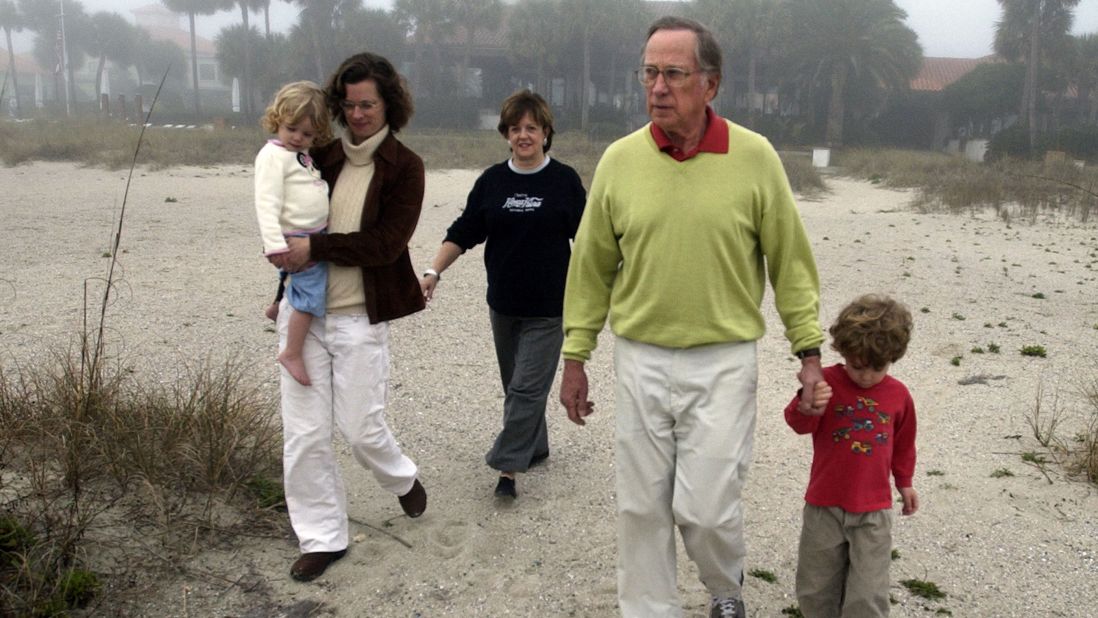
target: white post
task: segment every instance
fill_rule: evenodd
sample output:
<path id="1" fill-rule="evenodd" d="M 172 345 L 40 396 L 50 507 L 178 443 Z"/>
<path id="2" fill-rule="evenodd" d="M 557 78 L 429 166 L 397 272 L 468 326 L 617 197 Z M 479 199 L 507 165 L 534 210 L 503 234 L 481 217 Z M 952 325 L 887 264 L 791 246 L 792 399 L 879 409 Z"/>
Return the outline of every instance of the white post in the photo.
<path id="1" fill-rule="evenodd" d="M 71 117 L 72 111 L 72 95 L 70 88 L 68 69 L 67 44 L 64 23 L 64 0 L 59 0 L 60 10 L 59 18 L 60 20 L 60 30 L 62 45 L 62 76 L 65 86 L 65 91 L 66 115 Z"/>

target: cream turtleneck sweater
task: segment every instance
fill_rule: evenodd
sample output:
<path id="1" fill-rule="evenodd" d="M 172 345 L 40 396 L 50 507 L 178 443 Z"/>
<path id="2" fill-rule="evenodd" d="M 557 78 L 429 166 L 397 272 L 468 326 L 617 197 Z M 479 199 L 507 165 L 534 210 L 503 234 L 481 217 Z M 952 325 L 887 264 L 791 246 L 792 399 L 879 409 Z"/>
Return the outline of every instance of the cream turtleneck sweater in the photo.
<path id="1" fill-rule="evenodd" d="M 357 145 L 352 144 L 348 135 L 342 137 L 342 146 L 346 155 L 346 160 L 331 194 L 328 232 L 333 233 L 351 233 L 360 231 L 366 193 L 374 173 L 373 157 L 380 144 L 390 132 L 387 125 L 376 134 Z M 329 274 L 327 292 L 327 309 L 330 314 L 366 314 L 362 272 L 360 268 L 329 264 Z"/>

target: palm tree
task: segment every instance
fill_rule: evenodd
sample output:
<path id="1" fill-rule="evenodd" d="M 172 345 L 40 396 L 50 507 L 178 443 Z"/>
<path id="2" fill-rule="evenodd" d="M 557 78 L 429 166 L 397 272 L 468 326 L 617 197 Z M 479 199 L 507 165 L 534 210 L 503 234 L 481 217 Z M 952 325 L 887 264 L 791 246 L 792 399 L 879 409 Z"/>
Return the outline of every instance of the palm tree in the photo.
<path id="1" fill-rule="evenodd" d="M 244 57 L 243 67 L 244 71 L 241 77 L 241 87 L 244 103 L 243 109 L 246 114 L 254 115 L 255 111 L 251 60 L 254 47 L 251 36 L 246 36 L 241 39 L 244 43 L 243 53 Z M 246 33 L 251 30 L 249 23 L 249 11 L 269 8 L 269 0 L 235 0 L 235 4 L 239 6 L 241 12 L 243 29 Z M 269 17 L 267 27 L 267 35 L 269 38 Z"/>
<path id="2" fill-rule="evenodd" d="M 591 80 L 591 72 L 592 48 L 596 37 L 613 41 L 621 40 L 623 34 L 636 27 L 636 19 L 644 14 L 644 6 L 640 0 L 561 0 L 561 13 L 574 41 L 578 39 L 579 46 L 582 51 L 582 66 L 580 80 L 580 108 L 581 112 L 580 125 L 581 130 L 587 130 L 589 123 L 591 97 L 588 91 Z"/>
<path id="3" fill-rule="evenodd" d="M 905 90 L 922 63 L 922 51 L 915 33 L 903 23 L 907 14 L 890 0 L 789 0 L 795 63 L 799 80 L 811 89 L 822 88 L 829 96 L 825 140 L 831 146 L 841 146 L 848 101 L 864 96 L 864 92 L 857 92 L 854 85 L 890 92 Z"/>
<path id="4" fill-rule="evenodd" d="M 480 28 L 492 32 L 499 28 L 503 9 L 501 0 L 464 0 L 454 5 L 453 19 L 456 24 L 461 26 L 465 32 L 465 47 L 459 73 L 462 94 L 466 95 L 469 83 L 468 70 L 476 33 Z"/>
<path id="5" fill-rule="evenodd" d="M 233 4 L 232 0 L 163 0 L 163 4 L 171 11 L 188 14 L 190 33 L 190 43 L 192 78 L 194 110 L 196 118 L 201 115 L 201 110 L 196 43 L 195 22 L 195 15 L 210 15 L 231 8 Z"/>
<path id="6" fill-rule="evenodd" d="M 1079 0 L 998 0 L 1003 9 L 1003 18 L 997 25 L 995 44 L 996 51 L 1005 57 L 1014 60 L 1024 57 L 1027 70 L 1021 105 L 1022 116 L 1027 118 L 1030 149 L 1036 144 L 1039 71 L 1043 48 L 1046 53 L 1058 45 L 1062 47 L 1073 22 L 1073 8 L 1078 5 Z"/>
<path id="7" fill-rule="evenodd" d="M 427 66 L 423 59 L 423 54 L 429 44 L 433 47 L 436 58 L 431 68 L 437 70 L 440 64 L 439 44 L 452 30 L 456 4 L 465 0 L 395 0 L 393 10 L 396 17 L 414 35 L 414 71 L 412 76 L 413 92 L 424 92 L 427 82 L 435 83 L 439 80 L 427 80 Z"/>
<path id="8" fill-rule="evenodd" d="M 67 79 L 68 87 L 74 103 L 78 92 L 75 87 L 75 66 L 82 66 L 85 60 L 85 48 L 89 41 L 92 28 L 88 17 L 81 2 L 74 0 L 64 0 L 65 49 L 67 53 L 67 70 L 62 76 L 61 67 L 60 47 L 56 44 L 61 38 L 60 24 L 58 18 L 59 4 L 53 1 L 45 2 L 38 0 L 19 0 L 19 10 L 23 17 L 26 28 L 36 33 L 33 54 L 41 66 L 55 66 L 59 69 L 54 72 L 55 92 L 60 93 L 63 87 L 61 79 Z"/>
<path id="9" fill-rule="evenodd" d="M 293 0 L 302 7 L 300 14 L 299 24 L 303 32 L 307 34 L 312 50 L 315 74 L 314 80 L 322 84 L 327 70 L 325 65 L 329 49 L 330 33 L 334 25 L 334 17 L 338 11 L 340 0 Z"/>
<path id="10" fill-rule="evenodd" d="M 512 57 L 524 64 L 533 64 L 535 71 L 535 87 L 537 91 L 545 93 L 548 89 L 546 69 L 555 65 L 559 59 L 559 52 L 562 47 L 560 30 L 557 26 L 559 15 L 558 0 L 522 0 L 514 9 L 510 19 L 509 38 L 509 49 Z"/>
<path id="11" fill-rule="evenodd" d="M 15 103 L 16 117 L 21 119 L 22 115 L 21 100 L 19 94 L 19 90 L 12 38 L 12 32 L 19 32 L 23 30 L 24 26 L 23 18 L 15 4 L 12 0 L 0 0 L 0 26 L 5 32 L 8 54 L 8 73 L 11 77 Z"/>
<path id="12" fill-rule="evenodd" d="M 135 31 L 135 61 L 134 66 L 137 71 L 139 86 L 157 82 L 167 72 L 167 85 L 175 86 L 184 84 L 186 77 L 186 56 L 183 49 L 171 41 L 157 40 L 152 40 L 147 31 L 139 27 Z"/>
<path id="13" fill-rule="evenodd" d="M 768 55 L 781 42 L 788 41 L 787 31 L 789 26 L 785 4 L 771 0 L 694 0 L 694 14 L 701 22 L 709 25 L 717 37 L 729 50 L 726 61 L 746 57 L 748 100 L 748 126 L 752 126 L 757 96 L 757 76 L 759 60 Z M 722 86 L 734 103 L 733 79 L 728 79 Z"/>
<path id="14" fill-rule="evenodd" d="M 134 51 L 135 37 L 134 28 L 122 17 L 116 13 L 103 11 L 95 14 L 91 17 L 91 22 L 94 29 L 94 39 L 90 50 L 98 56 L 95 86 L 97 97 L 102 91 L 102 78 L 106 61 L 110 59 L 120 68 L 125 68 L 132 65 L 134 61 Z"/>
<path id="15" fill-rule="evenodd" d="M 1098 100 L 1093 99 L 1095 92 L 1098 88 L 1098 34 L 1091 33 L 1078 36 L 1074 38 L 1078 56 L 1078 61 L 1076 81 L 1081 109 L 1080 110 L 1085 122 L 1092 125 L 1098 123 Z"/>

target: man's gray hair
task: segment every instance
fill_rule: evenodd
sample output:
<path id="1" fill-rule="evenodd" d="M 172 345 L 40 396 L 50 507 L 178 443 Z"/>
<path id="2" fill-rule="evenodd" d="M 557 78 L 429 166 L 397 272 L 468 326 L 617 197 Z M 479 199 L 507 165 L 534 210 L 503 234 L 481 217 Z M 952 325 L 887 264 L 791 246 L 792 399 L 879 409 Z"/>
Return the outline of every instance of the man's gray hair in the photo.
<path id="1" fill-rule="evenodd" d="M 649 28 L 645 45 L 655 32 L 662 30 L 687 30 L 695 33 L 697 38 L 695 53 L 698 65 L 701 70 L 720 79 L 722 66 L 722 53 L 720 47 L 711 31 L 700 23 L 692 19 L 674 16 L 666 16 L 658 19 Z"/>

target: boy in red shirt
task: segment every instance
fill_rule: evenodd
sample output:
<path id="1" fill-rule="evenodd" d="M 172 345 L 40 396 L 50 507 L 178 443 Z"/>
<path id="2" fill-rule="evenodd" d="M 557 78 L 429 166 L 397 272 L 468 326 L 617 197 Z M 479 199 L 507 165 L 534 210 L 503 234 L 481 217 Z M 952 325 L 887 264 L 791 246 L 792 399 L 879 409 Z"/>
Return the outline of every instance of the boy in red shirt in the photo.
<path id="1" fill-rule="evenodd" d="M 807 618 L 888 616 L 890 608 L 888 591 L 891 554 L 892 496 L 890 485 L 890 473 L 903 500 L 903 515 L 915 514 L 920 503 L 912 484 L 915 462 L 916 415 L 912 399 L 905 385 L 887 374 L 892 363 L 904 356 L 913 326 L 911 312 L 890 297 L 871 294 L 860 297 L 844 308 L 830 329 L 833 347 L 845 361 L 827 368 L 811 397 L 797 395 L 784 410 L 787 423 L 799 434 L 812 434 L 813 456 L 799 547 L 796 590 L 801 613 Z M 813 415 L 812 407 L 821 408 L 826 403 L 823 415 Z"/>

